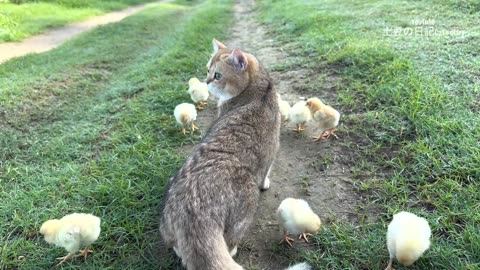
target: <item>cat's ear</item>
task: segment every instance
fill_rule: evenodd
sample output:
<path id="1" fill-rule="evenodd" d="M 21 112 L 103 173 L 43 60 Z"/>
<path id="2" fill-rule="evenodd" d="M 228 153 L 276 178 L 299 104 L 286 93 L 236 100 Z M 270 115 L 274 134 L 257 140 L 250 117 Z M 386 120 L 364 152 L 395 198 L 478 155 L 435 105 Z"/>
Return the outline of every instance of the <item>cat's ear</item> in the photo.
<path id="1" fill-rule="evenodd" d="M 223 49 L 227 47 L 222 43 L 219 41 L 215 39 L 214 38 L 212 42 L 213 46 L 214 52 L 216 52 L 220 49 Z"/>
<path id="2" fill-rule="evenodd" d="M 228 58 L 229 61 L 237 68 L 243 71 L 244 70 L 246 70 L 248 65 L 248 61 L 246 56 L 242 51 L 238 49 L 234 49 L 233 51 Z"/>

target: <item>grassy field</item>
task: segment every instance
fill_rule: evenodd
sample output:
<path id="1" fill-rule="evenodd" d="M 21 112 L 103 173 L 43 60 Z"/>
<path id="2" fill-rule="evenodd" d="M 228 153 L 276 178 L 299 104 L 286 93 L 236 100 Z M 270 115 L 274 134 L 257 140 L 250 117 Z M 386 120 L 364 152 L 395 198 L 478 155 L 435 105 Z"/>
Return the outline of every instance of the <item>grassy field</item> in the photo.
<path id="1" fill-rule="evenodd" d="M 385 242 L 386 227 L 393 214 L 401 210 L 408 210 L 427 218 L 432 228 L 432 248 L 411 269 L 480 269 L 480 146 L 479 82 L 480 4 L 476 1 L 353 1 L 315 1 L 271 0 L 260 3 L 261 21 L 271 26 L 271 33 L 292 57 L 285 69 L 304 68 L 318 74 L 330 74 L 336 77 L 336 105 L 343 114 L 342 129 L 345 135 L 345 144 L 354 156 L 357 191 L 368 197 L 368 203 L 357 211 L 365 216 L 365 222 L 353 225 L 340 223 L 327 224 L 315 238 L 315 250 L 304 253 L 298 260 L 307 260 L 321 269 L 384 269 L 389 258 Z M 329 94 L 310 90 L 311 94 L 321 96 Z M 319 75 L 315 84 L 321 84 L 323 76 Z M 319 89 L 314 84 L 305 89 Z"/>
<path id="2" fill-rule="evenodd" d="M 83 20 L 89 17 L 116 10 L 124 9 L 132 5 L 148 2 L 152 2 L 152 0 L 106 0 L 108 1 L 92 0 L 83 1 L 77 0 L 41 0 L 39 1 L 27 1 L 21 4 L 14 4 L 13 1 L 0 1 L 0 42 L 13 41 L 19 41 L 32 35 L 41 33 L 51 28 L 62 26 L 68 23 Z"/>
<path id="3" fill-rule="evenodd" d="M 0 269 L 50 269 L 55 263 L 55 258 L 66 255 L 63 249 L 47 245 L 38 232 L 40 224 L 50 218 L 57 218 L 72 212 L 90 212 L 102 217 L 102 236 L 93 246 L 94 254 L 86 263 L 79 259 L 65 264 L 64 269 L 160 269 L 158 229 L 159 207 L 164 184 L 178 168 L 183 158 L 177 150 L 183 144 L 198 140 L 199 133 L 183 137 L 172 115 L 175 104 L 189 100 L 186 81 L 192 76 L 204 77 L 205 65 L 211 52 L 211 37 L 223 38 L 230 19 L 232 1 L 210 1 L 188 5 L 184 1 L 168 4 L 157 4 L 119 23 L 105 26 L 84 34 L 56 49 L 47 53 L 28 56 L 12 60 L 0 66 L 0 198 Z"/>
<path id="4" fill-rule="evenodd" d="M 164 184 L 179 167 L 184 157 L 177 151 L 181 146 L 198 140 L 199 133 L 183 137 L 171 114 L 175 105 L 188 100 L 187 81 L 191 76 L 205 77 L 205 63 L 211 52 L 211 37 L 225 38 L 230 24 L 233 1 L 210 0 L 202 2 L 177 1 L 171 4 L 157 4 L 119 23 L 105 26 L 83 35 L 50 52 L 13 59 L 0 67 L 0 269 L 50 269 L 55 263 L 55 258 L 66 255 L 63 249 L 47 245 L 37 231 L 44 220 L 75 212 L 90 212 L 102 217 L 102 236 L 93 246 L 94 254 L 86 263 L 79 259 L 66 263 L 64 269 L 171 269 L 171 259 L 158 260 L 159 246 L 158 231 L 159 205 Z M 480 269 L 480 149 L 478 142 L 480 135 L 480 53 L 480 5 L 474 0 L 408 1 L 366 0 L 322 1 L 266 0 L 259 4 L 260 20 L 268 24 L 277 43 L 290 54 L 289 63 L 278 68 L 284 70 L 302 68 L 313 74 L 316 79 L 307 83 L 304 89 L 314 96 L 336 95 L 336 105 L 343 114 L 339 133 L 354 162 L 355 187 L 368 201 L 357 210 L 365 219 L 359 224 L 327 223 L 313 241 L 313 249 L 290 259 L 298 261 L 306 260 L 320 269 L 384 269 L 388 259 L 385 237 L 386 227 L 393 214 L 401 210 L 411 211 L 427 218 L 433 230 L 432 247 L 411 269 Z M 316 91 L 326 75 L 336 77 L 335 94 Z M 93 14 L 93 0 L 75 10 Z M 5 4 L 0 2 L 0 26 L 6 23 Z M 103 2 L 106 8 L 100 12 L 123 6 L 107 8 L 113 1 Z M 131 4 L 138 1 L 115 1 Z"/>

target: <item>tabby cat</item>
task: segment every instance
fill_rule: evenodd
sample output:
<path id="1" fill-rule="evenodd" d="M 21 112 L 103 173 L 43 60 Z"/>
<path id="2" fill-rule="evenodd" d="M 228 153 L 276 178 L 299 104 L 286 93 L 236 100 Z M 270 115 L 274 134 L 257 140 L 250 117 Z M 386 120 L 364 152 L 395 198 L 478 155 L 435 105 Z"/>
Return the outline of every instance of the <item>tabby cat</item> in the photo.
<path id="1" fill-rule="evenodd" d="M 194 149 L 181 168 L 168 184 L 164 195 L 160 231 L 164 242 L 173 248 L 188 270 L 219 270 L 244 269 L 232 259 L 236 252 L 237 246 L 245 235 L 253 220 L 258 204 L 260 189 L 264 190 L 269 188 L 270 183 L 268 175 L 279 146 L 280 115 L 277 100 L 277 95 L 268 73 L 254 56 L 238 49 L 229 48 L 214 39 L 214 53 L 207 65 L 208 70 L 207 83 L 210 91 L 219 98 L 219 116 L 214 122 L 204 138 Z"/>

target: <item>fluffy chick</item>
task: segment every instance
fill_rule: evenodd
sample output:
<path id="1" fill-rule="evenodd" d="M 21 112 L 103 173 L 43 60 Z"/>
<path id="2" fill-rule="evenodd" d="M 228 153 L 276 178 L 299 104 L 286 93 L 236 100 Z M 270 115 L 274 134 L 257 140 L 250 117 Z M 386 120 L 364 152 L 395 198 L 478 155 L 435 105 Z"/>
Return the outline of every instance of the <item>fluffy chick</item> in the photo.
<path id="1" fill-rule="evenodd" d="M 282 121 L 286 121 L 288 120 L 289 112 L 291 107 L 289 103 L 281 98 L 280 94 L 277 94 L 278 98 L 279 108 L 281 115 Z"/>
<path id="2" fill-rule="evenodd" d="M 304 130 L 304 124 L 311 120 L 312 116 L 310 111 L 306 105 L 306 101 L 299 101 L 292 106 L 289 111 L 288 117 L 289 121 L 290 121 L 295 124 L 297 128 L 292 131 L 300 132 Z"/>
<path id="3" fill-rule="evenodd" d="M 301 199 L 287 198 L 282 201 L 277 210 L 277 215 L 280 223 L 283 229 L 284 234 L 281 243 L 285 241 L 288 245 L 292 246 L 291 241 L 295 241 L 293 239 L 288 237 L 288 233 L 299 235 L 299 239 L 303 238 L 307 243 L 308 241 L 307 236 L 317 232 L 320 229 L 321 223 L 319 216 L 314 213 L 307 202 Z"/>
<path id="4" fill-rule="evenodd" d="M 186 133 L 185 125 L 190 123 L 191 129 L 193 131 L 198 128 L 194 125 L 194 121 L 195 121 L 197 116 L 197 112 L 195 107 L 193 104 L 185 103 L 181 103 L 175 107 L 174 114 L 176 120 L 181 126 L 182 124 L 182 132 L 184 136 Z"/>
<path id="5" fill-rule="evenodd" d="M 390 259 L 386 270 L 393 270 L 392 264 L 395 257 L 402 264 L 406 266 L 410 266 L 429 248 L 430 244 L 431 229 L 428 223 L 424 218 L 416 216 L 417 215 L 407 212 L 401 212 L 394 215 L 392 220 L 388 227 L 387 236 L 387 245 L 390 256 Z"/>
<path id="6" fill-rule="evenodd" d="M 86 259 L 88 254 L 92 252 L 88 246 L 98 239 L 101 230 L 100 225 L 101 219 L 91 214 L 77 213 L 73 213 L 62 218 L 59 220 L 54 218 L 43 223 L 40 229 L 40 233 L 44 236 L 46 242 L 61 247 L 65 248 L 68 253 L 68 255 L 56 259 L 61 261 L 56 265 L 60 265 L 70 258 L 82 256 Z M 85 248 L 80 255 L 73 255 L 83 247 Z"/>
<path id="7" fill-rule="evenodd" d="M 320 99 L 316 98 L 311 98 L 307 100 L 306 104 L 313 116 L 313 118 L 318 124 L 322 132 L 318 137 L 313 137 L 315 141 L 319 141 L 328 138 L 333 135 L 333 136 L 337 137 L 333 132 L 338 125 L 340 118 L 340 113 L 336 110 L 330 106 L 324 104 Z"/>
<path id="8" fill-rule="evenodd" d="M 196 105 L 197 110 L 198 109 L 203 109 L 207 102 L 209 95 L 207 84 L 201 81 L 194 77 L 189 80 L 189 87 L 188 91 L 192 100 Z"/>

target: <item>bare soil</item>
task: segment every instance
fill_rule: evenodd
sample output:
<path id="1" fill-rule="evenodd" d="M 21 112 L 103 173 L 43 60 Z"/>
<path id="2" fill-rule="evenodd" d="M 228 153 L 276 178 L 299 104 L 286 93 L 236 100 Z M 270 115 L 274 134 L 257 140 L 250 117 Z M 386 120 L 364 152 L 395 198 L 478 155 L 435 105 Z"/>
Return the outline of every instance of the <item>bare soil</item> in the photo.
<path id="1" fill-rule="evenodd" d="M 144 9 L 149 4 L 141 4 L 120 11 L 108 13 L 103 15 L 97 16 L 81 22 L 73 23 L 63 27 L 51 30 L 43 34 L 32 36 L 20 42 L 12 42 L 0 43 L 0 64 L 13 58 L 23 56 L 32 53 L 40 53 L 45 52 L 57 47 L 65 42 L 65 41 L 93 28 L 102 25 L 117 22 Z M 163 1 L 155 1 L 159 3 Z"/>
<path id="2" fill-rule="evenodd" d="M 240 247 L 235 260 L 248 269 L 282 269 L 293 263 L 291 260 L 299 251 L 310 247 L 308 243 L 301 243 L 297 239 L 293 248 L 278 244 L 281 237 L 281 232 L 276 219 L 276 210 L 281 201 L 287 197 L 302 198 L 309 202 L 312 208 L 320 217 L 325 227 L 333 221 L 339 221 L 356 223 L 357 219 L 355 209 L 361 198 L 354 190 L 351 172 L 354 162 L 348 158 L 347 150 L 341 146 L 342 134 L 338 133 L 339 139 L 332 138 L 319 142 L 313 142 L 311 137 L 318 134 L 312 121 L 302 135 L 292 131 L 293 125 L 288 123 L 284 124 L 281 131 L 281 147 L 270 176 L 271 186 L 269 190 L 262 193 L 261 200 L 255 222 Z M 256 21 L 255 2 L 251 0 L 240 0 L 235 6 L 235 23 L 231 29 L 231 40 L 221 41 L 228 46 L 239 48 L 255 55 L 270 72 L 277 90 L 291 105 L 301 99 L 307 98 L 308 91 L 301 90 L 304 84 L 315 80 L 319 75 L 326 76 L 323 84 L 318 86 L 319 97 L 334 105 L 336 95 L 334 87 L 336 78 L 334 74 L 318 74 L 317 71 L 300 69 L 281 71 L 272 71 L 273 66 L 285 64 L 289 57 L 281 48 L 278 43 L 268 36 L 267 26 L 261 25 Z M 216 116 L 216 102 L 211 100 L 207 108 L 199 112 L 197 121 L 204 133 Z M 184 151 L 190 151 L 193 146 L 185 146 Z"/>

